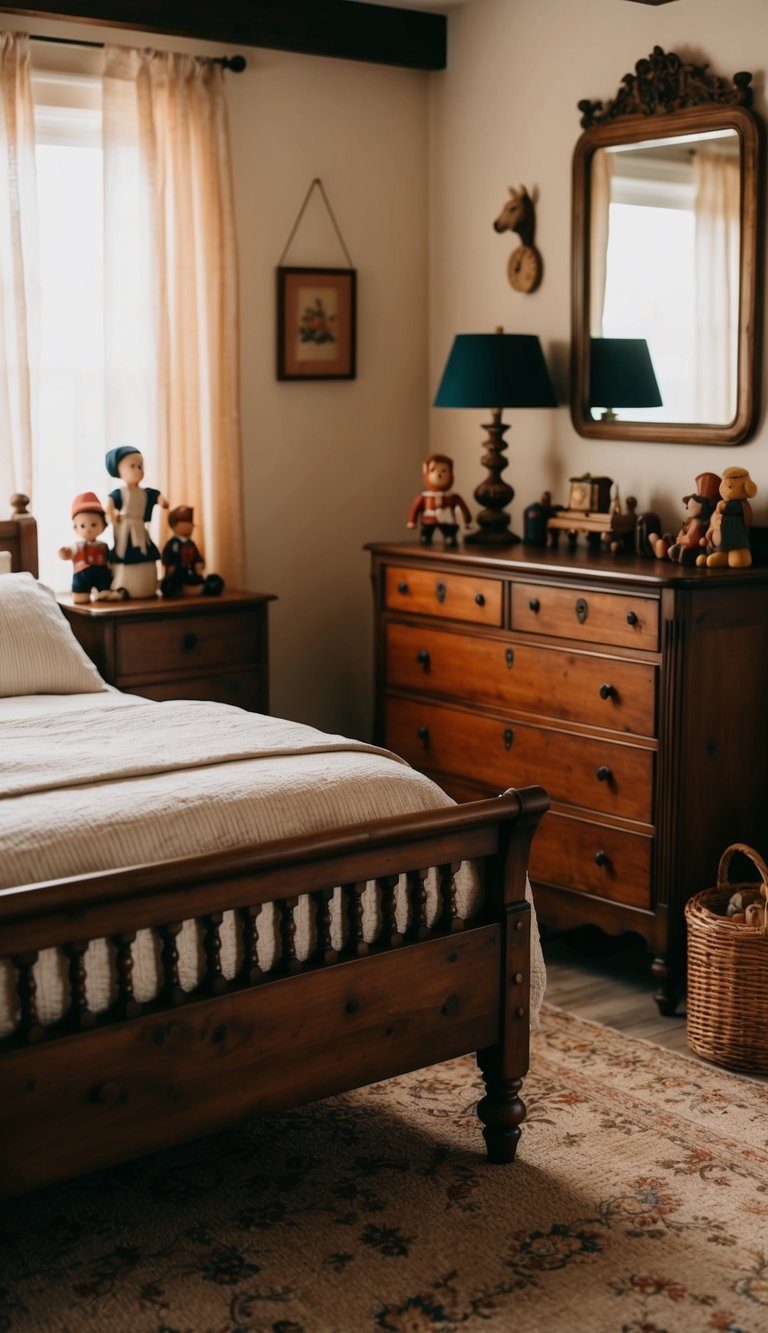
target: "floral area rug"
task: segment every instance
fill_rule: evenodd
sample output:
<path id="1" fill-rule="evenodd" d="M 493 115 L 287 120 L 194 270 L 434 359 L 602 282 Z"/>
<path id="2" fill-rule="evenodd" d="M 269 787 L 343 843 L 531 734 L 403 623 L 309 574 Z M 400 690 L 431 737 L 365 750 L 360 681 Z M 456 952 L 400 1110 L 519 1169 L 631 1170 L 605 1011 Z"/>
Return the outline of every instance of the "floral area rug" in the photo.
<path id="1" fill-rule="evenodd" d="M 486 1164 L 474 1107 L 482 1089 L 473 1058 L 461 1059 L 307 1107 L 4 1205 L 0 1217 L 0 1329 L 119 1333 L 404 1333 L 577 1333 L 753 1333 L 768 1328 L 768 1084 L 732 1075 L 545 1006 L 524 1090 L 529 1112 L 515 1165 L 504 1168 Z"/>

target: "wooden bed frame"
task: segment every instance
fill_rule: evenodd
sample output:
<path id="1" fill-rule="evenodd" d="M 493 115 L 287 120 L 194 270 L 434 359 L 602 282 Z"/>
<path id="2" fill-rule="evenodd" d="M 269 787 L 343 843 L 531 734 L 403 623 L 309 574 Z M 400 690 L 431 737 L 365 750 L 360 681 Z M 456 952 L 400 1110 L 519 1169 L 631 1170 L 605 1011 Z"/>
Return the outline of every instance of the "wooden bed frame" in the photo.
<path id="1" fill-rule="evenodd" d="M 526 1110 L 518 1093 L 529 1063 L 530 910 L 524 896 L 530 843 L 549 801 L 543 789 L 533 787 L 488 800 L 219 853 L 0 891 L 0 958 L 12 960 L 17 972 L 21 1021 L 13 1035 L 0 1041 L 0 1197 L 8 1197 L 234 1125 L 261 1113 L 297 1105 L 475 1051 L 487 1091 L 477 1107 L 490 1160 L 512 1161 Z M 68 962 L 69 1005 L 65 1020 L 45 1029 L 37 1018 L 33 966 L 41 949 L 61 949 Z M 114 952 L 118 996 L 106 1015 L 90 1011 L 84 957 L 89 940 L 107 938 Z M 154 932 L 161 955 L 162 994 L 150 1004 L 139 1005 L 132 989 L 133 943 L 142 928 Z M 14 497 L 14 517 L 0 524 L 0 548 L 12 551 L 12 568 L 36 570 L 36 530 L 22 497 Z M 453 867 L 465 860 L 484 862 L 485 893 L 481 916 L 462 922 L 456 912 Z M 203 932 L 204 980 L 192 994 L 179 984 L 177 938 L 182 922 L 195 919 Z M 280 925 L 278 966 L 263 975 L 256 960 L 256 916 L 263 903 L 276 903 Z M 234 910 L 244 959 L 236 979 L 222 974 L 219 931 L 224 911 Z M 296 957 L 293 909 L 299 895 L 309 895 L 316 926 L 316 947 L 306 962 Z M 361 893 L 375 879 L 382 893 L 382 931 L 374 945 L 363 940 Z M 331 946 L 329 901 L 339 885 L 349 941 L 340 953 Z M 437 866 L 441 915 L 433 927 L 426 925 L 424 875 Z M 394 887 L 405 873 L 412 925 L 402 937 L 395 922 Z"/>

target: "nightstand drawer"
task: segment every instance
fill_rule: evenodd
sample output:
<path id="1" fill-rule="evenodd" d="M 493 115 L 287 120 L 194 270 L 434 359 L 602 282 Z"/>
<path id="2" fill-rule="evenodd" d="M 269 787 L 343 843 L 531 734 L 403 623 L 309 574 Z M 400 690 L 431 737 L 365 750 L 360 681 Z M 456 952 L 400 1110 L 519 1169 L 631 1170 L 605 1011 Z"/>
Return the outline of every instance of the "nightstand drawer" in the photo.
<path id="1" fill-rule="evenodd" d="M 651 866 L 652 838 L 628 832 L 549 811 L 544 817 L 533 841 L 529 866 L 531 881 L 560 886 L 629 906 L 645 909 L 651 909 Z"/>
<path id="2" fill-rule="evenodd" d="M 386 628 L 386 668 L 389 687 L 421 691 L 487 705 L 651 737 L 655 735 L 657 667 L 641 663 L 531 645 L 500 638 L 478 637 L 412 624 L 389 623 Z"/>
<path id="3" fill-rule="evenodd" d="M 386 745 L 416 766 L 475 781 L 494 791 L 540 783 L 545 772 L 547 789 L 552 800 L 650 824 L 653 817 L 654 752 L 650 749 L 531 726 L 508 719 L 497 719 L 411 700 L 388 699 L 386 719 Z"/>
<path id="4" fill-rule="evenodd" d="M 654 651 L 659 647 L 659 604 L 657 599 L 640 596 L 598 592 L 524 583 L 518 583 L 512 590 L 511 624 L 514 630 Z"/>
<path id="5" fill-rule="evenodd" d="M 189 669 L 191 673 L 200 668 L 259 662 L 259 638 L 252 615 L 247 612 L 229 612 L 221 615 L 203 614 L 176 615 L 166 620 L 120 623 L 117 633 L 117 668 L 119 676 L 155 676 L 159 671 Z"/>
<path id="6" fill-rule="evenodd" d="M 248 670 L 235 673 L 213 673 L 198 677 L 178 678 L 161 683 L 144 683 L 139 686 L 127 687 L 124 692 L 157 701 L 177 699 L 205 700 L 237 706 L 251 711 L 262 712 L 266 710 L 265 678 L 259 670 Z"/>
<path id="7" fill-rule="evenodd" d="M 385 603 L 389 609 L 500 627 L 502 623 L 502 598 L 503 584 L 500 580 L 463 575 L 446 574 L 411 568 L 387 567 Z"/>

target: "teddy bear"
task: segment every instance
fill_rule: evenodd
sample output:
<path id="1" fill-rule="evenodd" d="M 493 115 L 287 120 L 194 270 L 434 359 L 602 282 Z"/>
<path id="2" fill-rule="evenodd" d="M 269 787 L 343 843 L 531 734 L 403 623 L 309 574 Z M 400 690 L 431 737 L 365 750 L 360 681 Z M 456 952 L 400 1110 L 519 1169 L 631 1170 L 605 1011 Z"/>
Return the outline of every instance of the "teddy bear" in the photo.
<path id="1" fill-rule="evenodd" d="M 696 566 L 743 568 L 749 567 L 752 562 L 749 530 L 752 520 L 752 512 L 749 500 L 757 494 L 757 486 L 752 480 L 746 468 L 736 466 L 725 469 L 720 485 L 720 497 L 710 518 L 708 529 L 701 543 L 702 549 L 696 560 Z"/>
<path id="2" fill-rule="evenodd" d="M 670 534 L 649 534 L 648 543 L 655 557 L 659 559 L 666 558 L 684 564 L 694 564 L 701 549 L 701 543 L 706 533 L 709 521 L 718 499 L 721 479 L 717 474 L 707 472 L 695 477 L 695 493 L 682 497 L 682 502 L 686 507 L 686 518 L 673 541 Z"/>

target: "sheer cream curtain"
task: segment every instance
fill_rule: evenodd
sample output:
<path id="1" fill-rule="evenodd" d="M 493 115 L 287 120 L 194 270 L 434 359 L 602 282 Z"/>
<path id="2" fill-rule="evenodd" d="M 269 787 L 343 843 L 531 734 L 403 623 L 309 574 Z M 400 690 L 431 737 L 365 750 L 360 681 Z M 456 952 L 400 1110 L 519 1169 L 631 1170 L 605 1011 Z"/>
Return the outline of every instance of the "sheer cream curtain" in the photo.
<path id="1" fill-rule="evenodd" d="M 9 494 L 19 491 L 32 496 L 33 426 L 33 398 L 37 352 L 37 322 L 39 295 L 34 115 L 30 77 L 29 37 L 3 32 L 0 36 L 0 513 L 6 511 Z"/>
<path id="2" fill-rule="evenodd" d="M 592 156 L 590 168 L 590 233 L 589 302 L 590 336 L 597 337 L 603 336 L 603 317 L 605 298 L 609 233 L 609 214 L 614 166 L 614 155 L 603 149 L 598 149 Z"/>
<path id="3" fill-rule="evenodd" d="M 728 423 L 735 417 L 737 397 L 737 336 L 739 312 L 740 230 L 740 163 L 737 155 L 730 155 L 718 149 L 698 146 L 694 163 L 696 190 L 695 202 L 696 380 L 696 418 L 704 422 Z"/>
<path id="4" fill-rule="evenodd" d="M 179 54 L 106 47 L 103 86 L 105 256 L 107 448 L 130 442 L 146 453 L 146 484 L 160 488 L 172 504 L 194 505 L 197 541 L 204 553 L 207 571 L 220 573 L 231 586 L 243 586 L 244 560 L 239 394 L 238 280 L 228 125 L 221 67 L 211 61 Z"/>

